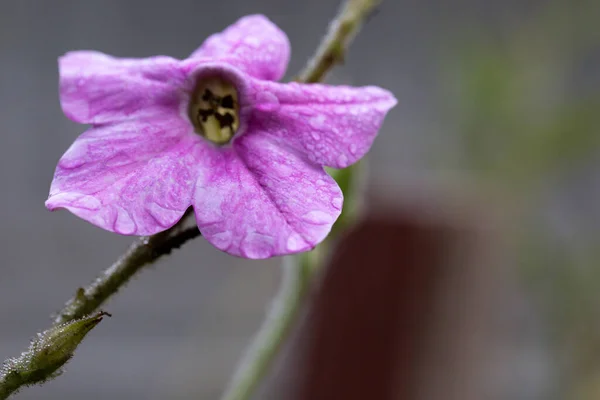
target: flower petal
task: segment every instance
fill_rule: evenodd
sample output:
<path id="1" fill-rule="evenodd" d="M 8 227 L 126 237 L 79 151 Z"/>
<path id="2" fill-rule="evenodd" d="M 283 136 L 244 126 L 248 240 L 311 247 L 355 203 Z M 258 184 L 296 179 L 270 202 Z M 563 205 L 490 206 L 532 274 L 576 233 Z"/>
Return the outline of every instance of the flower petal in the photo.
<path id="1" fill-rule="evenodd" d="M 254 79 L 249 86 L 253 92 L 250 96 L 254 98 L 255 110 L 252 119 L 262 126 L 259 130 L 305 154 L 309 159 L 317 164 L 338 168 L 344 168 L 356 162 L 367 153 L 380 128 L 387 113 L 396 104 L 396 100 L 390 92 L 374 86 L 363 87 L 333 86 L 318 84 L 281 83 L 262 81 Z"/>
<path id="2" fill-rule="evenodd" d="M 278 80 L 282 78 L 286 70 L 290 55 L 290 43 L 285 33 L 263 15 L 250 15 L 241 18 L 222 32 L 211 35 L 190 57 L 197 57 L 217 59 L 233 59 L 231 63 L 256 78 L 268 80 Z"/>
<path id="3" fill-rule="evenodd" d="M 97 124 L 124 120 L 134 117 L 144 117 L 153 115 L 160 109 L 177 106 L 180 101 L 177 87 L 185 80 L 185 76 L 179 69 L 179 61 L 168 57 L 160 56 L 143 59 L 118 59 L 96 51 L 78 51 L 70 52 L 59 58 L 60 88 L 60 100 L 64 113 L 75 122 Z"/>
<path id="4" fill-rule="evenodd" d="M 190 126 L 182 120 L 164 115 L 158 115 L 154 119 L 144 122 L 130 121 L 93 128 L 81 135 L 64 154 L 57 166 L 46 205 L 50 210 L 65 208 L 83 219 L 112 232 L 129 235 L 150 235 L 164 230 L 175 224 L 190 205 L 197 174 L 196 162 L 203 145 L 202 141 L 188 132 Z"/>
<path id="5" fill-rule="evenodd" d="M 226 152 L 214 152 L 210 161 L 211 169 L 206 169 L 206 175 L 199 177 L 193 201 L 197 222 L 204 237 L 216 247 L 231 254 L 248 258 L 259 259 L 309 250 L 325 238 L 341 211 L 343 198 L 341 191 L 334 180 L 320 167 L 313 165 L 305 159 L 276 145 L 264 135 L 241 136 L 234 144 L 234 148 Z"/>

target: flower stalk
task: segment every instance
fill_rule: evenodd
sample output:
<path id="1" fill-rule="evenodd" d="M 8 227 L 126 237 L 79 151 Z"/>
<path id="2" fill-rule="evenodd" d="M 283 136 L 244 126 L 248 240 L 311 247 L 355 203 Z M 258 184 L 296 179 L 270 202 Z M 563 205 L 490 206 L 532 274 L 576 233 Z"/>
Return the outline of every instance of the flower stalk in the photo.
<path id="1" fill-rule="evenodd" d="M 107 313 L 101 312 L 91 315 L 111 296 L 127 283 L 129 279 L 145 266 L 170 253 L 188 241 L 201 235 L 197 227 L 187 228 L 184 225 L 187 213 L 178 224 L 168 230 L 152 236 L 141 238 L 135 242 L 123 256 L 107 269 L 93 282 L 85 288 L 79 288 L 75 295 L 55 317 L 53 325 L 49 329 L 38 335 L 26 352 L 22 353 L 20 357 L 6 360 L 0 372 L 0 400 L 4 400 L 24 386 L 43 383 L 54 378 L 60 374 L 60 368 L 72 357 L 74 350 L 88 332 L 100 322 Z"/>
<path id="2" fill-rule="evenodd" d="M 335 65 L 344 61 L 344 56 L 352 41 L 361 28 L 364 23 L 376 10 L 383 0 L 346 0 L 342 5 L 337 16 L 330 24 L 328 33 L 323 39 L 313 58 L 311 58 L 306 67 L 301 71 L 296 80 L 305 83 L 314 83 L 323 81 L 326 75 Z"/>
<path id="3" fill-rule="evenodd" d="M 188 216 L 187 212 L 180 222 L 173 227 L 163 232 L 147 237 L 143 237 L 134 242 L 125 254 L 106 270 L 93 282 L 85 288 L 79 288 L 73 298 L 68 301 L 63 309 L 56 315 L 54 324 L 60 324 L 80 318 L 97 310 L 105 301 L 122 287 L 139 271 L 145 266 L 151 264 L 162 256 L 170 254 L 173 250 L 178 248 L 188 241 L 201 235 L 197 227 L 183 227 Z"/>

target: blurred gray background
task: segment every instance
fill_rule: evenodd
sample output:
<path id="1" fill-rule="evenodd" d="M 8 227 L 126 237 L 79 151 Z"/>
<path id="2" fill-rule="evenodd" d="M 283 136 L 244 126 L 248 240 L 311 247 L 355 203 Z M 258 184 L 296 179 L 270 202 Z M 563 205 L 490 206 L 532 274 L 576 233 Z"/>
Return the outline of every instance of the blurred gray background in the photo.
<path id="1" fill-rule="evenodd" d="M 519 234 L 538 228 L 545 234 L 528 236 L 521 242 L 536 249 L 565 245 L 563 263 L 546 272 L 547 261 L 561 258 L 544 250 L 528 251 L 523 263 L 516 245 L 519 301 L 507 301 L 507 363 L 494 372 L 508 384 L 523 384 L 509 399 L 543 398 L 559 367 L 550 359 L 578 340 L 581 329 L 593 338 L 586 354 L 596 354 L 598 338 L 594 338 L 597 296 L 576 297 L 582 281 L 600 286 L 595 238 L 600 226 L 600 193 L 597 115 L 600 57 L 596 22 L 600 16 L 596 2 L 572 1 L 388 0 L 355 40 L 343 66 L 336 69 L 329 82 L 381 86 L 395 92 L 400 104 L 391 112 L 370 154 L 370 173 L 379 190 L 398 190 L 405 182 L 466 183 L 480 193 L 494 192 L 495 206 L 509 204 L 519 210 L 510 215 L 540 218 L 514 227 Z M 0 0 L 0 214 L 3 228 L 0 234 L 0 360 L 15 355 L 26 347 L 33 334 L 47 326 L 51 315 L 82 285 L 86 284 L 125 250 L 132 239 L 107 233 L 65 212 L 50 213 L 43 207 L 56 162 L 84 127 L 71 122 L 61 113 L 57 91 L 57 57 L 70 50 L 94 49 L 120 57 L 143 57 L 160 54 L 184 58 L 202 43 L 203 39 L 248 13 L 264 13 L 288 34 L 293 49 L 288 78 L 301 68 L 316 47 L 339 3 L 335 0 L 166 0 Z M 279 260 L 251 261 L 228 257 L 199 239 L 147 270 L 104 307 L 114 314 L 90 334 L 62 377 L 42 387 L 24 389 L 16 398 L 160 399 L 165 398 L 217 398 L 277 288 Z M 596 360 L 587 360 L 582 386 L 599 371 Z M 560 282 L 572 282 L 559 307 L 549 299 L 559 299 Z M 566 322 L 583 326 L 573 334 L 555 330 Z M 567 272 L 574 262 L 585 266 L 574 279 Z M 575 376 L 566 386 L 579 385 L 581 379 Z M 572 322 L 573 308 L 582 311 Z M 564 299 L 575 299 L 571 308 Z"/>

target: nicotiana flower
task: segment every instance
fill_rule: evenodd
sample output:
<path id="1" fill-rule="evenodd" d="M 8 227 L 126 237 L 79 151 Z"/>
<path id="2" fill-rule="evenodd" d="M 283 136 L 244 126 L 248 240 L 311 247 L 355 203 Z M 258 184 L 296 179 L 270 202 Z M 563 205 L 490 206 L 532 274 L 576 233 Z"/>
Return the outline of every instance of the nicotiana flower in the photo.
<path id="1" fill-rule="evenodd" d="M 284 33 L 263 15 L 245 16 L 222 32 L 211 36 L 184 61 L 162 56 L 144 59 L 116 58 L 94 51 L 69 52 L 59 59 L 61 104 L 64 112 L 72 120 L 93 126 L 73 142 L 58 163 L 46 205 L 51 210 L 63 208 L 104 229 L 124 235 L 151 235 L 173 226 L 192 205 L 201 234 L 217 248 L 234 255 L 250 258 L 264 258 L 309 250 L 325 238 L 341 211 L 343 200 L 341 190 L 322 167 L 344 168 L 359 160 L 369 149 L 388 110 L 397 103 L 392 94 L 377 87 L 351 87 L 277 82 L 284 74 L 290 55 L 289 41 Z"/>

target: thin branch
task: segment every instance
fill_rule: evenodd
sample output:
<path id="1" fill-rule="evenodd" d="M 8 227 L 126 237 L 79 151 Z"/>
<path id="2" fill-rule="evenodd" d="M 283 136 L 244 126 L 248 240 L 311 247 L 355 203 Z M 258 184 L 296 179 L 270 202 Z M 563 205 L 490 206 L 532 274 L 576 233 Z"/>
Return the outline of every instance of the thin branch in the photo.
<path id="1" fill-rule="evenodd" d="M 297 81 L 305 83 L 313 83 L 322 81 L 326 75 L 335 65 L 344 61 L 345 54 L 352 41 L 364 23 L 368 20 L 371 15 L 375 13 L 382 0 L 346 0 L 343 4 L 336 18 L 330 24 L 328 33 L 323 39 L 315 54 L 310 60 L 304 69 L 298 75 Z"/>
<path id="2" fill-rule="evenodd" d="M 286 337 L 295 318 L 300 305 L 309 287 L 310 281 L 308 274 L 300 272 L 306 269 L 304 265 L 297 262 L 299 260 L 308 260 L 303 254 L 298 257 L 287 257 L 283 260 L 281 284 L 262 325 L 253 341 L 247 349 L 245 355 L 239 363 L 236 371 L 222 399 L 227 400 L 244 400 L 250 398 L 258 384 L 264 376 L 282 343 L 282 339 Z"/>
<path id="3" fill-rule="evenodd" d="M 164 255 L 168 255 L 175 249 L 179 248 L 188 241 L 201 235 L 197 227 L 189 228 L 182 228 L 184 217 L 181 222 L 168 230 L 152 236 L 140 238 L 132 244 L 128 251 L 91 284 L 85 288 L 80 288 L 75 295 L 56 316 L 54 323 L 59 324 L 83 317 L 97 310 L 105 301 L 122 287 L 143 267 L 152 263 Z"/>
<path id="4" fill-rule="evenodd" d="M 57 313 L 52 326 L 42 334 L 38 334 L 37 338 L 54 337 L 47 332 L 62 332 L 73 323 L 76 328 L 83 321 L 89 320 L 99 322 L 102 316 L 110 314 L 102 312 L 94 316 L 88 316 L 99 308 L 105 301 L 122 287 L 139 271 L 145 266 L 181 247 L 186 242 L 201 235 L 197 227 L 185 228 L 185 221 L 191 212 L 188 210 L 182 219 L 173 227 L 163 232 L 151 236 L 138 239 L 121 258 L 108 268 L 93 282 L 85 288 L 78 289 L 74 297 L 68 301 L 63 309 Z M 48 357 L 48 346 L 39 346 L 35 340 L 28 350 L 18 358 L 6 360 L 0 372 L 0 400 L 4 399 L 24 386 L 43 382 L 56 376 L 55 372 L 66 362 L 71 355 L 59 364 L 52 364 L 48 367 L 40 368 L 39 359 L 44 359 Z"/>

